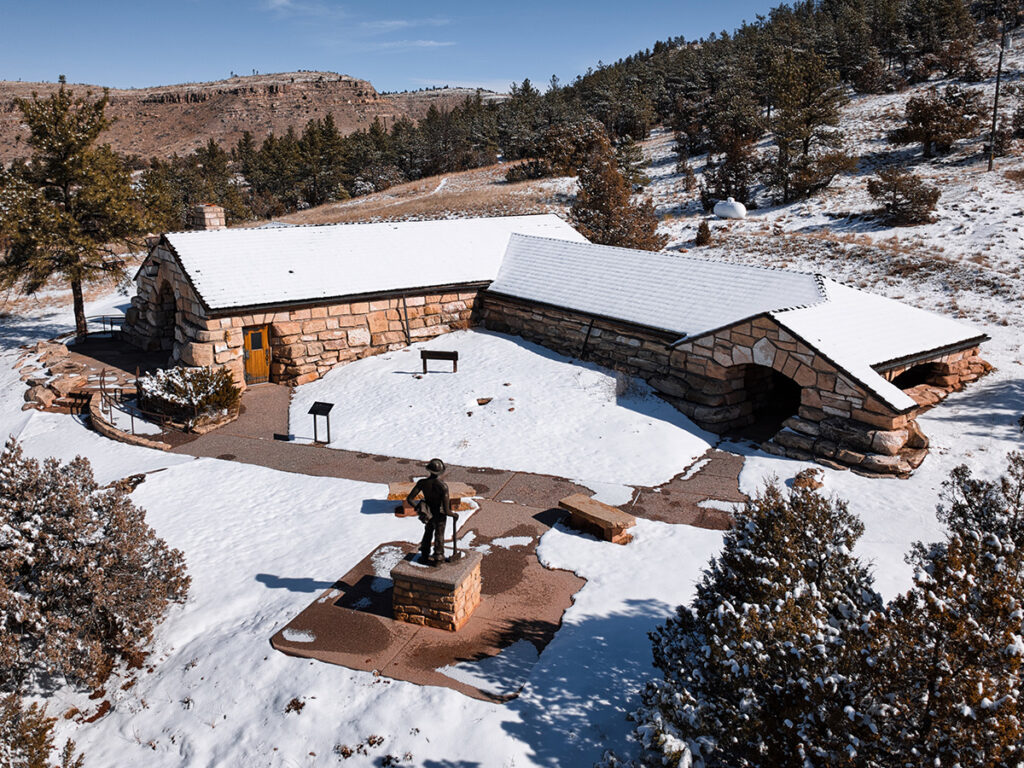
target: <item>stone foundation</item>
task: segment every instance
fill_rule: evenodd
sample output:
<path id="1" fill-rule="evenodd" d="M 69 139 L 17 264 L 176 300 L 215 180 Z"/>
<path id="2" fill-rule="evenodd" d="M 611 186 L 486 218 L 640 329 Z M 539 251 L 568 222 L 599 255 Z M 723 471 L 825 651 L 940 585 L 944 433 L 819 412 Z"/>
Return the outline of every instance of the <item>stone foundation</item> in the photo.
<path id="1" fill-rule="evenodd" d="M 979 356 L 975 346 L 880 372 L 891 381 L 920 365 L 929 365 L 927 381 L 906 391 L 920 407 L 899 412 L 878 399 L 855 379 L 766 314 L 672 346 L 677 338 L 669 334 L 484 292 L 477 309 L 486 328 L 518 335 L 570 356 L 591 361 L 644 379 L 665 399 L 703 428 L 722 435 L 747 427 L 788 393 L 793 398 L 790 418 L 763 447 L 773 453 L 871 473 L 907 476 L 923 461 L 929 443 L 914 420 L 923 407 L 932 404 L 991 369 Z"/>
<path id="2" fill-rule="evenodd" d="M 408 623 L 452 631 L 457 631 L 466 623 L 479 603 L 481 596 L 481 584 L 480 569 L 483 554 L 475 551 L 468 551 L 458 560 L 435 567 L 424 566 L 409 560 L 402 560 L 390 573 L 394 583 L 393 598 L 394 619 Z"/>

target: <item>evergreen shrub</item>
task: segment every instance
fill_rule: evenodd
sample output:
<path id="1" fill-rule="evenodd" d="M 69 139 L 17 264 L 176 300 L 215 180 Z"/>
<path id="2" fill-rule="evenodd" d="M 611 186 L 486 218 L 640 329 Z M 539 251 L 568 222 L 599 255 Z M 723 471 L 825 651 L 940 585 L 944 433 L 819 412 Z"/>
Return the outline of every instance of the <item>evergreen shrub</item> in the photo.
<path id="1" fill-rule="evenodd" d="M 241 392 L 229 371 L 224 368 L 201 368 L 178 366 L 170 369 L 162 369 L 139 378 L 139 405 L 144 410 L 159 413 L 185 424 L 186 428 L 191 428 L 200 423 L 226 415 L 237 410 L 240 402 Z"/>

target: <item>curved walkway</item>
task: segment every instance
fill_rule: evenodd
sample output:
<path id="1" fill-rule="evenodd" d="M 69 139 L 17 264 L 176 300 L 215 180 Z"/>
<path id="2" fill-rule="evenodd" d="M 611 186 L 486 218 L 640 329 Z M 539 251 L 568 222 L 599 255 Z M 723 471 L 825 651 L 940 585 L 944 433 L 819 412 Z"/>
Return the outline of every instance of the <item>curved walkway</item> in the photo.
<path id="1" fill-rule="evenodd" d="M 248 389 L 243 395 L 242 412 L 235 422 L 202 436 L 176 435 L 174 453 L 238 461 L 295 473 L 379 483 L 410 479 L 423 474 L 422 462 L 313 445 L 290 442 L 288 418 L 291 389 L 282 385 L 262 384 Z M 703 465 L 690 478 L 685 475 L 686 466 L 680 468 L 681 474 L 659 487 L 637 487 L 632 503 L 622 506 L 638 516 L 670 523 L 687 524 L 714 529 L 726 529 L 731 522 L 728 513 L 714 507 L 700 506 L 701 501 L 742 503 L 747 498 L 738 491 L 738 477 L 743 464 L 743 457 L 711 448 L 700 461 Z M 545 509 L 555 506 L 558 500 L 573 493 L 591 494 L 590 490 L 564 478 L 518 471 L 449 465 L 445 479 L 468 483 L 485 499 L 512 502 L 535 508 Z M 336 436 L 345 426 L 335 423 L 331 426 Z"/>

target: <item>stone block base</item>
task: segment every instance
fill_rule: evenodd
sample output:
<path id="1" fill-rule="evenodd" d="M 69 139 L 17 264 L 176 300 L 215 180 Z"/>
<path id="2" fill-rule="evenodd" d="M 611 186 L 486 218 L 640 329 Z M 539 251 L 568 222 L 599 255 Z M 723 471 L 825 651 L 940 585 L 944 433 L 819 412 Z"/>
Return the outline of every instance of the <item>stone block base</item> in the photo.
<path id="1" fill-rule="evenodd" d="M 464 552 L 459 560 L 433 567 L 423 565 L 414 560 L 403 560 L 390 573 L 394 583 L 393 598 L 394 619 L 417 625 L 432 627 L 449 631 L 457 631 L 466 623 L 480 602 L 481 592 L 480 566 L 482 561 L 482 554 L 475 551 Z"/>

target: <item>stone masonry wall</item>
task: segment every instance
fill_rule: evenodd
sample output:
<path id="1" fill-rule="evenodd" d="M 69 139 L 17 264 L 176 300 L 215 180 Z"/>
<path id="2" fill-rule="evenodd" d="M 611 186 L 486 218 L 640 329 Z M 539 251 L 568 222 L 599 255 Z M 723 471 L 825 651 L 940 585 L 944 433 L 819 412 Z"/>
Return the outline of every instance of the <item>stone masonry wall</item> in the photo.
<path id="1" fill-rule="evenodd" d="M 470 289 L 449 293 L 431 293 L 307 307 L 295 309 L 208 317 L 171 254 L 159 246 L 150 255 L 137 278 L 137 291 L 122 328 L 125 340 L 149 350 L 164 348 L 170 351 L 170 364 L 226 367 L 244 388 L 244 328 L 255 326 L 270 325 L 271 381 L 296 385 L 317 379 L 333 367 L 360 358 L 399 348 L 410 342 L 425 340 L 470 325 L 478 291 Z M 167 308 L 168 295 L 175 297 L 172 311 Z"/>
<path id="2" fill-rule="evenodd" d="M 768 317 L 758 317 L 672 347 L 673 337 L 607 320 L 594 320 L 581 314 L 527 303 L 485 292 L 477 309 L 484 325 L 494 330 L 519 335 L 573 357 L 591 360 L 644 379 L 664 398 L 704 428 L 721 434 L 753 423 L 757 409 L 770 395 L 771 370 L 795 382 L 801 390 L 798 410 L 765 446 L 767 450 L 801 459 L 868 472 L 906 476 L 925 459 L 928 442 L 915 421 L 918 410 L 900 414 L 879 400 L 861 385 Z M 947 388 L 961 386 L 985 366 L 976 348 L 933 359 L 944 376 L 957 375 L 956 381 L 942 379 Z"/>

